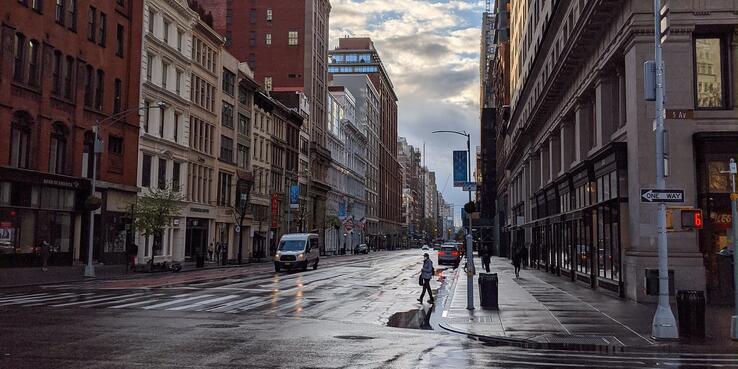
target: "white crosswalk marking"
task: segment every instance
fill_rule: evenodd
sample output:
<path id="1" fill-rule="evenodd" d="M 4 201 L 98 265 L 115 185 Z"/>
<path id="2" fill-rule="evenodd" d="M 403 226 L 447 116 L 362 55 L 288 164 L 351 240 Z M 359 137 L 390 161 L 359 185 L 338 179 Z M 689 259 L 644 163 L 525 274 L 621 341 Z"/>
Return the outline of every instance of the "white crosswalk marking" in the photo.
<path id="1" fill-rule="evenodd" d="M 106 305 L 112 306 L 113 305 L 135 300 L 138 300 L 143 297 L 153 297 L 160 296 L 163 294 L 152 294 L 154 295 L 143 296 L 139 296 L 127 298 L 117 299 L 119 300 L 113 300 L 102 302 L 91 304 L 86 304 L 80 306 L 84 307 L 96 307 Z"/>
<path id="2" fill-rule="evenodd" d="M 179 304 L 185 302 L 199 299 L 204 298 L 210 297 L 213 295 L 197 295 L 199 296 L 194 296 L 190 297 L 162 303 L 154 305 L 148 306 L 142 308 L 148 310 L 153 309 L 159 309 L 168 306 Z"/>
<path id="3" fill-rule="evenodd" d="M 17 295 L 10 297 L 11 296 L 0 298 L 0 303 L 2 302 L 14 300 L 20 298 L 29 298 L 33 297 L 46 296 L 50 295 L 50 293 L 38 293 L 40 294 L 22 295 L 24 294 Z"/>
<path id="4" fill-rule="evenodd" d="M 54 307 L 61 307 L 77 305 L 82 305 L 94 302 L 113 300 L 116 300 L 122 298 L 134 296 L 139 296 L 143 294 L 141 293 L 134 293 L 136 294 L 132 294 L 120 296 L 110 296 L 103 298 L 94 299 L 74 302 L 60 304 L 52 305 Z"/>
<path id="5" fill-rule="evenodd" d="M 224 301 L 238 297 L 238 295 L 230 295 L 221 297 L 197 302 L 192 304 L 170 308 L 165 310 L 178 311 L 185 310 L 204 305 L 207 305 L 212 303 L 216 303 L 222 301 Z"/>
<path id="6" fill-rule="evenodd" d="M 217 312 L 224 312 L 228 310 L 232 309 L 239 305 L 243 305 L 251 302 L 252 301 L 262 299 L 262 297 L 254 296 L 256 297 L 249 297 L 242 299 L 228 302 L 224 304 L 221 304 L 216 307 L 214 307 L 207 309 L 200 310 L 200 311 Z"/>
<path id="7" fill-rule="evenodd" d="M 0 306 L 16 305 L 25 304 L 30 304 L 55 300 L 66 299 L 76 295 L 79 296 L 92 295 L 90 294 L 85 294 L 79 295 L 72 293 L 66 293 L 57 296 L 51 295 L 53 296 L 44 296 L 32 298 L 25 298 L 14 300 L 9 301 L 11 302 L 0 303 Z"/>
<path id="8" fill-rule="evenodd" d="M 122 305 L 111 306 L 110 308 L 115 309 L 119 309 L 142 305 L 152 303 L 159 301 L 158 297 L 153 299 L 150 299 Z"/>

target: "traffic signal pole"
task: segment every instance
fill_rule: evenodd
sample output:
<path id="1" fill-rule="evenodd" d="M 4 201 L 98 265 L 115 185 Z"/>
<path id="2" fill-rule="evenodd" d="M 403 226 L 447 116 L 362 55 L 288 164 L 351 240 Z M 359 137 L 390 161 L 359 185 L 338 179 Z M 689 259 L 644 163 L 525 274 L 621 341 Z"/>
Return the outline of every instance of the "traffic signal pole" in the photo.
<path id="1" fill-rule="evenodd" d="M 659 271 L 659 289 L 658 306 L 652 324 L 652 336 L 657 339 L 678 339 L 678 332 L 675 318 L 669 303 L 668 251 L 666 227 L 666 205 L 663 201 L 658 203 L 657 226 L 658 261 Z M 660 190 L 666 190 L 664 151 L 664 118 L 665 114 L 664 105 L 665 96 L 664 85 L 664 68 L 662 52 L 661 7 L 661 0 L 653 0 L 654 16 L 654 26 L 656 81 L 655 133 L 656 137 L 656 188 Z"/>

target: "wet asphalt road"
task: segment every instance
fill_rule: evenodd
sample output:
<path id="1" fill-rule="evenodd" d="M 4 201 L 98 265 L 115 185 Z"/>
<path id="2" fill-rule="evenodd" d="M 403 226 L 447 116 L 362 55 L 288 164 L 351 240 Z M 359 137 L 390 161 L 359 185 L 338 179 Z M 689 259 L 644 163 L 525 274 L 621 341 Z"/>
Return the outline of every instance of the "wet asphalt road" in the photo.
<path id="1" fill-rule="evenodd" d="M 392 368 L 526 368 L 557 367 L 598 368 L 657 368 L 738 367 L 738 355 L 690 355 L 628 352 L 614 355 L 555 351 L 535 351 L 506 347 L 492 347 L 466 337 L 441 331 L 387 327 L 388 320 L 401 325 L 416 323 L 417 273 L 420 267 L 422 250 L 411 250 L 324 259 L 317 271 L 275 273 L 270 265 L 255 265 L 244 268 L 150 275 L 131 279 L 101 281 L 0 291 L 0 368 Z M 452 271 L 437 267 L 440 272 L 433 285 L 443 293 L 443 283 Z"/>

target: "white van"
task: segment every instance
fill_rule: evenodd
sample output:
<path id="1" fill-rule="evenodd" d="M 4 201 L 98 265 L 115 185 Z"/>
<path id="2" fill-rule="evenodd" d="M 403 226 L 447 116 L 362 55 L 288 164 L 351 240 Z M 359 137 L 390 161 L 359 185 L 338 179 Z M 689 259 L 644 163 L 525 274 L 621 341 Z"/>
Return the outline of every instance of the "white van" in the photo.
<path id="1" fill-rule="evenodd" d="M 281 237 L 274 259 L 275 272 L 280 272 L 282 268 L 288 269 L 299 268 L 304 271 L 311 265 L 314 270 L 318 268 L 319 258 L 319 238 L 317 234 L 312 234 L 302 233 L 300 234 L 286 234 Z"/>

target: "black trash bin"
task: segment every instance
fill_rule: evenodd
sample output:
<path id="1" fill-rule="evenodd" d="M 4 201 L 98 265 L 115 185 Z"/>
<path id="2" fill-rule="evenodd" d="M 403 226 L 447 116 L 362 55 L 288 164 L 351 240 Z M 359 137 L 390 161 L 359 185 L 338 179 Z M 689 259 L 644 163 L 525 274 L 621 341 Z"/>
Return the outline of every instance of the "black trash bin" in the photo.
<path id="1" fill-rule="evenodd" d="M 204 255 L 200 254 L 196 256 L 196 267 L 199 268 L 203 268 L 205 263 L 205 259 Z"/>
<path id="2" fill-rule="evenodd" d="M 705 338 L 705 299 L 703 291 L 687 290 L 679 290 L 677 294 L 678 326 L 680 337 L 701 338 Z"/>
<path id="3" fill-rule="evenodd" d="M 480 273 L 478 280 L 480 295 L 480 300 L 482 308 L 486 309 L 499 310 L 498 303 L 498 278 L 496 273 Z"/>

